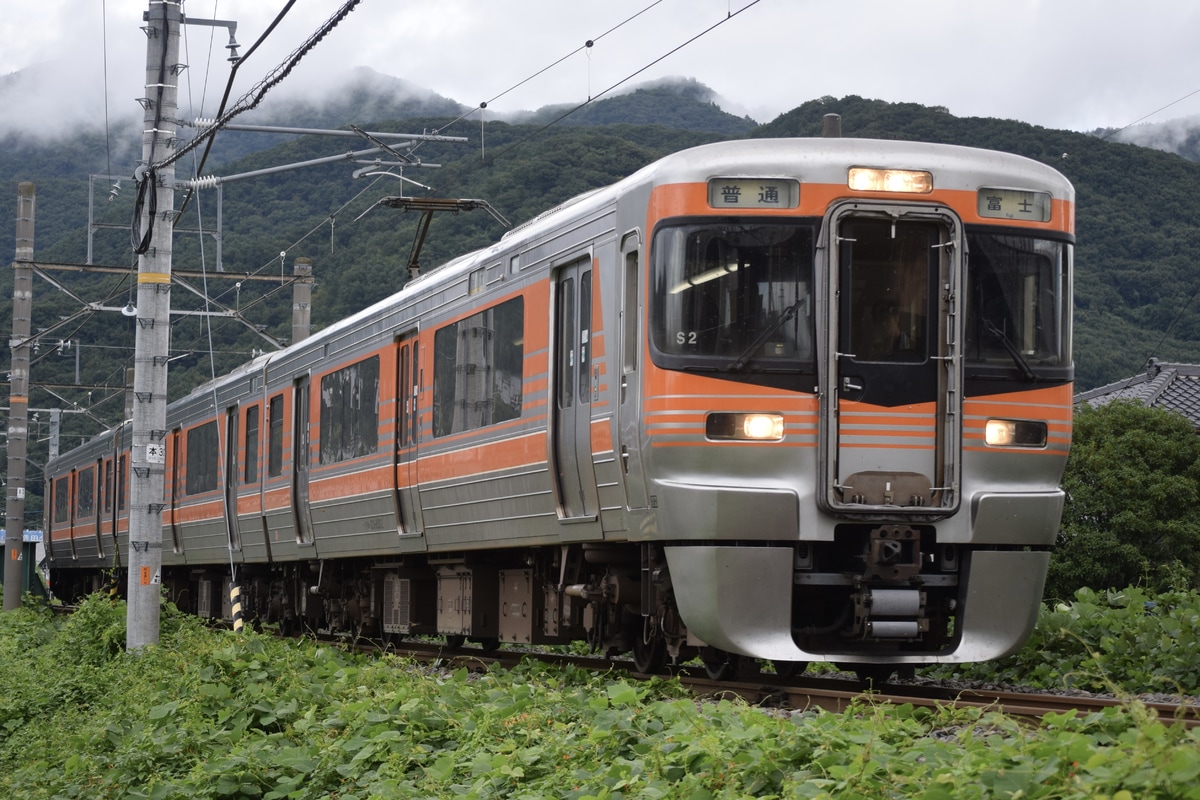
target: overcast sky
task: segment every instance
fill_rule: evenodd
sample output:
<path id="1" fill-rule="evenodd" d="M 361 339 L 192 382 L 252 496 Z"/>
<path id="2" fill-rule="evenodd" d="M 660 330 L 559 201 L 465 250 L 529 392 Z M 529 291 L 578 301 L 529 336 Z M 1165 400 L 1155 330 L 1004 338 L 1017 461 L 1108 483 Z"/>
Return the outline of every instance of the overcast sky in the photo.
<path id="1" fill-rule="evenodd" d="M 714 90 L 723 109 L 765 122 L 813 98 L 844 95 L 946 107 L 953 115 L 1007 118 L 1049 127 L 1088 131 L 1101 126 L 1121 127 L 1147 116 L 1151 122 L 1200 115 L 1200 65 L 1200 3 L 1190 0 L 1008 0 L 1000 4 L 967 0 L 473 0 L 364 0 L 292 73 L 280 89 L 314 95 L 343 71 L 362 64 L 473 107 L 485 100 L 498 113 L 582 101 L 628 79 L 625 87 L 668 76 L 692 77 Z M 102 121 L 107 98 L 109 118 L 141 118 L 146 42 L 140 27 L 146 0 L 5 0 L 0 22 L 0 77 L 40 65 L 40 83 L 20 82 L 4 93 L 0 132 L 35 122 L 52 130 L 86 119 Z M 180 103 L 185 114 L 213 113 L 228 77 L 225 30 L 186 25 Z M 342 0 L 301 0 L 258 52 L 240 67 L 234 99 L 282 62 L 343 4 Z M 243 55 L 285 4 L 284 0 L 186 0 L 185 16 L 235 20 Z"/>

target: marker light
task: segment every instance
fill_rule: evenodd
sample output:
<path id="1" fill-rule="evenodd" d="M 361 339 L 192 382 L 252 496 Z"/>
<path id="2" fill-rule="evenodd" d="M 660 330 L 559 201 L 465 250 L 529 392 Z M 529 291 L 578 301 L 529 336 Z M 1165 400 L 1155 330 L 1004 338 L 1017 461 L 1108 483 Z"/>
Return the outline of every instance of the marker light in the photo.
<path id="1" fill-rule="evenodd" d="M 1037 421 L 1007 420 L 990 419 L 985 424 L 985 441 L 987 445 L 997 447 L 1045 447 L 1047 439 L 1047 427 L 1045 422 Z"/>
<path id="2" fill-rule="evenodd" d="M 768 413 L 711 413 L 706 420 L 706 436 L 711 439 L 727 440 L 778 441 L 783 438 L 783 415 Z"/>
<path id="3" fill-rule="evenodd" d="M 848 185 L 851 189 L 861 191 L 877 191 L 899 193 L 930 193 L 933 189 L 932 173 L 925 171 L 854 167 L 849 170 Z"/>

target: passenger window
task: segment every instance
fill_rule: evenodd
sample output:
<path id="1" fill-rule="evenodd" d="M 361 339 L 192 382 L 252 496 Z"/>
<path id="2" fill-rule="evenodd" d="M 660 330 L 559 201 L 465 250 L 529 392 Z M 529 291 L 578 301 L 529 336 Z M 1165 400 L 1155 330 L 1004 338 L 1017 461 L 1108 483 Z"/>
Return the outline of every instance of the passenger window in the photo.
<path id="1" fill-rule="evenodd" d="M 434 383 L 433 436 L 438 437 L 518 418 L 522 409 L 524 339 L 523 298 L 518 297 L 439 329 L 434 336 Z"/>

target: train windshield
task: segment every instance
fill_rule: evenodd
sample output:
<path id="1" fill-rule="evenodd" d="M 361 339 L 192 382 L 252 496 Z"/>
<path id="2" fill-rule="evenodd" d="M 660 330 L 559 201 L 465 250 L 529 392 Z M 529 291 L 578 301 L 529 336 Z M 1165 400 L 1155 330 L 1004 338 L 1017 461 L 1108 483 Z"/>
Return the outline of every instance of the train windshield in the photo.
<path id="1" fill-rule="evenodd" d="M 968 361 L 1016 368 L 1033 380 L 1033 368 L 1065 366 L 1071 364 L 1070 339 L 1070 245 L 1065 242 L 1021 235 L 968 232 L 967 304 L 965 319 L 965 353 Z"/>
<path id="2" fill-rule="evenodd" d="M 663 366 L 740 373 L 815 371 L 812 288 L 815 229 L 810 225 L 763 223 L 706 222 L 660 228 L 652 243 L 652 293 L 651 326 L 654 349 Z"/>

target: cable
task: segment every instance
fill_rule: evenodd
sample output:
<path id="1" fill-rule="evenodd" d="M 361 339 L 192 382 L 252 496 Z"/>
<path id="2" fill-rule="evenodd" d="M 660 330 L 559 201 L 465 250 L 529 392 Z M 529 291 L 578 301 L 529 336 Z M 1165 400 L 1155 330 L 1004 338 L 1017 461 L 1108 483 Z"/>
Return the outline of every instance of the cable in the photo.
<path id="1" fill-rule="evenodd" d="M 727 16 L 641 67 L 607 88 L 538 129 L 502 150 L 492 161 L 507 154 L 517 147 L 534 138 L 572 114 L 606 95 L 648 69 L 709 33 L 760 2 L 762 0 L 752 0 L 737 11 L 727 11 Z M 501 97 L 560 63 L 567 58 L 624 26 L 661 2 L 656 0 L 643 9 L 602 33 L 584 45 L 495 96 L 493 100 Z M 334 218 L 372 188 L 382 177 L 378 179 L 348 200 L 328 218 L 315 226 L 283 250 L 289 251 L 323 228 L 328 221 Z M 434 131 L 441 132 L 468 116 L 473 110 Z M 272 265 L 276 259 L 271 259 L 251 274 L 260 274 Z M 277 289 L 262 296 L 256 303 L 262 302 L 284 287 Z"/>
<path id="2" fill-rule="evenodd" d="M 495 95 L 489 100 L 482 103 L 482 108 L 541 75 L 582 50 L 585 50 L 644 14 L 664 0 L 654 0 L 648 5 L 589 40 L 584 44 Z M 759 2 L 761 0 L 755 0 L 738 11 L 728 12 L 726 17 L 672 50 L 666 53 L 597 95 L 588 99 L 588 103 L 593 102 L 675 52 Z M 383 178 L 378 178 L 347 201 L 327 218 L 283 249 L 288 252 L 323 228 L 331 220 L 374 187 Z M 435 133 L 443 131 L 461 121 L 475 111 L 473 109 L 435 130 Z M 542 132 L 547 128 L 583 107 L 585 103 L 568 112 L 549 124 L 531 134 L 529 138 Z M 209 131 L 215 130 L 221 122 L 227 122 L 236 113 L 240 113 L 235 104 L 235 109 L 224 116 Z M 276 259 L 271 259 L 249 274 L 261 274 L 273 264 Z M 501 153 L 506 153 L 511 147 Z"/>
<path id="3" fill-rule="evenodd" d="M 1113 130 L 1100 137 L 1102 141 L 1107 140 L 1114 136 L 1143 121 L 1199 93 L 1200 89 L 1197 89 L 1137 119 L 1118 129 Z"/>
<path id="4" fill-rule="evenodd" d="M 190 70 L 187 74 L 187 81 L 188 99 L 192 112 L 189 116 L 193 118 L 202 117 L 208 82 L 211 71 L 212 54 L 216 31 L 216 27 L 208 27 L 209 34 L 207 55 L 205 59 L 205 70 L 198 113 L 193 96 Z M 181 37 L 185 55 L 184 62 L 191 64 L 190 40 L 187 34 L 189 26 L 185 24 L 181 26 Z M 216 18 L 219 4 L 219 0 L 213 0 L 213 5 L 211 17 Z"/>
<path id="5" fill-rule="evenodd" d="M 234 63 L 229 75 L 222 98 L 215 116 L 218 120 L 223 115 L 239 68 L 258 48 L 262 44 L 289 12 L 297 0 L 289 0 L 287 4 L 276 16 L 267 28 L 243 55 Z M 206 142 L 206 146 L 197 168 L 197 176 L 202 172 L 213 145 L 216 136 L 209 136 Z M 195 191 L 195 187 L 190 187 L 183 199 L 175 219 L 179 219 L 189 203 L 192 196 Z"/>
<path id="6" fill-rule="evenodd" d="M 584 45 L 578 47 L 491 98 L 482 102 L 478 108 L 485 109 L 490 104 L 562 63 L 579 52 L 591 48 L 594 44 L 648 11 L 655 6 L 659 4 L 664 0 L 656 0 L 652 3 L 601 34 L 586 41 Z M 435 131 L 439 132 L 453 125 L 469 116 L 476 109 L 471 109 Z"/>
<path id="7" fill-rule="evenodd" d="M 150 150 L 146 161 L 150 165 L 141 176 L 131 229 L 131 243 L 135 254 L 140 255 L 148 252 L 152 238 L 155 218 L 157 210 L 157 172 L 153 165 L 157 136 L 152 136 L 150 143 Z M 167 34 L 168 11 L 165 3 L 160 5 L 162 12 L 158 38 L 162 44 L 156 83 L 158 96 L 151 101 L 155 110 L 155 121 L 151 128 L 158 129 L 162 119 L 162 99 L 165 88 L 167 66 L 166 62 L 170 37 Z M 146 195 L 148 191 L 150 195 L 146 230 L 142 234 L 141 227 L 142 210 L 146 203 Z"/>
<path id="8" fill-rule="evenodd" d="M 587 100 L 500 151 L 492 160 L 501 157 L 555 125 L 572 114 L 602 98 L 611 92 L 685 47 L 691 44 L 760 2 L 760 0 L 752 0 L 740 9 L 727 11 L 726 16 L 678 45 L 659 56 Z M 493 102 L 561 63 L 572 55 L 588 48 L 598 41 L 628 24 L 663 1 L 655 0 L 644 8 L 613 26 L 574 50 L 492 97 L 489 101 L 480 105 L 485 108 L 488 102 Z M 374 187 L 383 178 L 378 178 L 344 203 L 330 215 L 282 250 L 286 252 L 293 249 L 313 235 Z M 222 123 L 227 122 L 240 111 L 238 107 L 244 100 L 257 92 L 257 88 L 240 99 L 233 110 L 223 115 L 214 126 L 202 135 L 208 138 L 211 147 L 211 135 Z M 242 310 L 246 310 L 264 302 L 287 287 L 281 286 L 264 294 Z M 274 265 L 276 259 L 272 258 L 249 274 L 259 275 Z M 474 109 L 439 128 L 435 132 L 443 131 L 474 113 Z M 261 85 L 278 83 L 269 75 Z M 310 42 L 323 37 L 327 31 L 319 31 Z M 297 53 L 306 52 L 311 48 L 307 42 Z M 202 137 L 198 136 L 187 149 L 192 149 Z M 231 290 L 227 290 L 215 299 L 220 300 L 228 295 Z M 330 21 L 339 20 L 345 14 L 340 12 Z M 291 66 L 286 66 L 287 71 L 295 64 L 294 60 Z M 224 327 L 218 323 L 217 328 Z"/>
<path id="9" fill-rule="evenodd" d="M 578 111 L 598 100 L 643 72 L 696 41 L 750 8 L 758 4 L 762 0 L 752 0 L 740 9 L 727 12 L 727 16 L 654 59 L 584 102 L 568 110 L 548 123 L 524 136 L 506 147 L 493 157 L 493 160 L 504 156 Z"/>
<path id="10" fill-rule="evenodd" d="M 154 166 L 160 168 L 170 165 L 211 137 L 225 124 L 237 116 L 258 106 L 269 91 L 285 79 L 306 55 L 347 16 L 362 0 L 348 0 L 345 4 L 280 65 L 251 90 L 240 98 L 233 109 L 218 117 L 214 124 L 202 131 L 188 143 Z"/>

